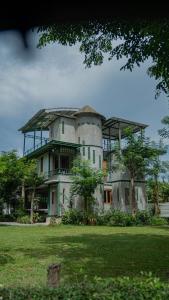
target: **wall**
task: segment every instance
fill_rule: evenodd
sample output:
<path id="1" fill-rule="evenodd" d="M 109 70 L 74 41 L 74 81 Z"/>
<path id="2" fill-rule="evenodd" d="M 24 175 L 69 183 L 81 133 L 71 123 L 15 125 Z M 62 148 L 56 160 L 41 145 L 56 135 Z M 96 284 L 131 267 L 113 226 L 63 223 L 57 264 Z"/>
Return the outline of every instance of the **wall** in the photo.
<path id="1" fill-rule="evenodd" d="M 82 160 L 83 159 L 90 160 L 91 164 L 92 167 L 97 168 L 97 169 L 102 168 L 103 155 L 102 142 L 102 134 L 101 121 L 100 117 L 95 116 L 91 115 L 79 115 L 76 121 L 76 142 L 79 143 L 79 137 L 80 139 L 80 143 L 84 145 L 80 148 Z M 94 161 L 93 156 L 95 156 L 95 163 Z M 89 154 L 89 150 L 90 152 L 90 157 Z"/>
<path id="2" fill-rule="evenodd" d="M 70 118 L 62 117 L 61 117 L 57 119 L 50 125 L 49 130 L 50 141 L 51 139 L 55 140 L 67 142 L 74 143 L 76 142 L 75 131 L 75 120 Z M 62 131 L 62 122 L 64 122 L 64 134 Z"/>
<path id="3" fill-rule="evenodd" d="M 130 183 L 128 182 L 118 181 L 120 182 L 116 182 L 112 183 L 112 190 L 113 204 L 113 208 L 118 209 L 129 212 L 131 211 L 130 207 L 130 203 L 129 205 L 126 205 L 125 200 L 125 188 L 129 188 L 130 187 Z M 145 190 L 145 183 L 137 182 L 135 183 L 136 193 L 137 205 L 139 210 L 145 210 L 147 207 L 146 197 Z M 118 194 L 119 192 L 119 196 L 118 198 Z"/>

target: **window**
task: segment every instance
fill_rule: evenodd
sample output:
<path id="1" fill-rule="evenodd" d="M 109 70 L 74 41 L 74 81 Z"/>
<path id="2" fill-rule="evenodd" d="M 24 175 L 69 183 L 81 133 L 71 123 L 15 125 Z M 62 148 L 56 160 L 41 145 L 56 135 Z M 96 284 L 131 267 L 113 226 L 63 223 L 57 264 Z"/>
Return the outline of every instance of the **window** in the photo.
<path id="1" fill-rule="evenodd" d="M 53 190 L 52 195 L 52 204 L 54 204 L 55 198 L 55 192 Z"/>
<path id="2" fill-rule="evenodd" d="M 88 147 L 88 160 L 90 160 L 90 147 Z"/>
<path id="3" fill-rule="evenodd" d="M 69 164 L 70 166 L 69 161 L 69 156 L 65 156 L 61 155 L 60 158 L 60 167 L 64 169 L 69 169 Z"/>
<path id="4" fill-rule="evenodd" d="M 40 172 L 43 172 L 43 157 L 41 157 L 40 162 Z"/>
<path id="5" fill-rule="evenodd" d="M 129 199 L 129 188 L 125 188 L 125 205 L 129 205 L 130 204 Z"/>
<path id="6" fill-rule="evenodd" d="M 54 170 L 58 169 L 59 165 L 58 167 L 58 156 L 56 156 L 58 155 L 54 156 Z"/>
<path id="7" fill-rule="evenodd" d="M 99 155 L 99 167 L 101 170 L 101 155 Z"/>
<path id="8" fill-rule="evenodd" d="M 112 190 L 104 190 L 104 203 L 111 204 L 112 202 Z"/>
<path id="9" fill-rule="evenodd" d="M 62 134 L 64 134 L 64 121 L 62 121 Z"/>
<path id="10" fill-rule="evenodd" d="M 95 150 L 93 150 L 93 163 L 95 163 Z"/>
<path id="11" fill-rule="evenodd" d="M 80 145 L 80 137 L 78 137 L 78 142 Z"/>

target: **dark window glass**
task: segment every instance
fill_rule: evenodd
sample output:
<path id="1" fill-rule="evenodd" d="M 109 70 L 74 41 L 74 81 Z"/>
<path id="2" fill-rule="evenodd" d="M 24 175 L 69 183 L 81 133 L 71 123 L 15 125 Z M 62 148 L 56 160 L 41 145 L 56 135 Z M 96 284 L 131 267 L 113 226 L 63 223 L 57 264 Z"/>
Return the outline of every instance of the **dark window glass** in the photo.
<path id="1" fill-rule="evenodd" d="M 107 194 L 105 190 L 104 192 L 104 203 L 108 202 L 107 201 Z"/>
<path id="2" fill-rule="evenodd" d="M 55 198 L 55 192 L 52 192 L 52 204 L 54 204 Z"/>
<path id="3" fill-rule="evenodd" d="M 55 170 L 58 169 L 59 165 L 58 167 L 58 156 L 54 156 L 54 168 Z"/>
<path id="4" fill-rule="evenodd" d="M 93 163 L 95 163 L 95 150 L 93 150 Z"/>
<path id="5" fill-rule="evenodd" d="M 60 156 L 60 167 L 64 169 L 69 169 L 69 156 Z"/>
<path id="6" fill-rule="evenodd" d="M 88 160 L 90 160 L 90 147 L 88 147 Z"/>
<path id="7" fill-rule="evenodd" d="M 43 172 L 43 157 L 41 157 L 40 162 L 40 172 Z"/>
<path id="8" fill-rule="evenodd" d="M 62 134 L 64 134 L 64 121 L 62 121 Z"/>
<path id="9" fill-rule="evenodd" d="M 125 188 L 125 205 L 129 205 L 129 188 Z"/>

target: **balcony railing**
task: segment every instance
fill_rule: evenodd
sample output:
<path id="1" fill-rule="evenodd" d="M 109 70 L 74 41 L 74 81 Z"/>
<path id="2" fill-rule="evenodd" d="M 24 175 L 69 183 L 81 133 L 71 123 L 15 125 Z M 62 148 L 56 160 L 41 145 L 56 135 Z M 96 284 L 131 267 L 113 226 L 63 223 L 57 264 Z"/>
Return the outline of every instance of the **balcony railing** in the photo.
<path id="1" fill-rule="evenodd" d="M 50 171 L 45 174 L 45 177 L 48 178 L 52 177 L 56 175 L 72 175 L 72 173 L 70 169 L 62 168 L 58 168 L 54 170 L 52 170 Z"/>

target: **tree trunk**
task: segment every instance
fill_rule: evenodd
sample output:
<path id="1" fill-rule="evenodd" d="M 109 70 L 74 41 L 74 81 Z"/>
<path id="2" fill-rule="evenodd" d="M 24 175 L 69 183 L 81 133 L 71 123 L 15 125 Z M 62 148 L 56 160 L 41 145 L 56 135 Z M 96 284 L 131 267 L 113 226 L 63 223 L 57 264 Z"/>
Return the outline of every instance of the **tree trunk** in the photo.
<path id="1" fill-rule="evenodd" d="M 35 191 L 35 187 L 32 192 L 31 199 L 31 204 L 30 217 L 30 221 L 32 225 L 33 223 L 33 219 L 34 207 L 34 203 Z"/>
<path id="2" fill-rule="evenodd" d="M 159 215 L 160 214 L 159 201 L 159 192 L 158 183 L 158 179 L 156 175 L 155 177 L 155 183 L 154 190 L 153 195 L 154 193 L 153 197 L 154 207 L 154 213 L 155 215 Z"/>
<path id="3" fill-rule="evenodd" d="M 132 215 L 136 215 L 135 214 L 137 210 L 137 205 L 135 197 L 135 190 L 134 177 L 131 176 L 130 182 L 131 196 L 131 209 Z"/>
<path id="4" fill-rule="evenodd" d="M 24 179 L 22 182 L 21 191 L 22 204 L 23 210 L 25 207 L 25 186 Z"/>

